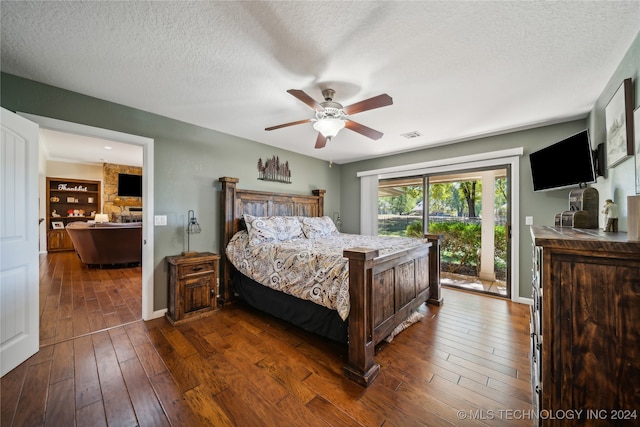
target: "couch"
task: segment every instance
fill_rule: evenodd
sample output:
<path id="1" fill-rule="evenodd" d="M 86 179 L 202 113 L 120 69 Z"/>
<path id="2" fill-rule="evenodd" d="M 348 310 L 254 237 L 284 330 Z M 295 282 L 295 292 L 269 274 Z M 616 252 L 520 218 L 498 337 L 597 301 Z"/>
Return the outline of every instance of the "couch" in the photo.
<path id="1" fill-rule="evenodd" d="M 109 266 L 139 264 L 142 259 L 142 223 L 91 223 L 79 221 L 69 223 L 66 228 L 77 254 L 82 262 L 91 266 Z"/>

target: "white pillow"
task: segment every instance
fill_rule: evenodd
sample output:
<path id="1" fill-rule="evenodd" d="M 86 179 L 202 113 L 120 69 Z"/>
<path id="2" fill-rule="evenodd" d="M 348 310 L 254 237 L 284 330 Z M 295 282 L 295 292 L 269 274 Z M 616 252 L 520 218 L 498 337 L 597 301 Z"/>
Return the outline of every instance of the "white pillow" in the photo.
<path id="1" fill-rule="evenodd" d="M 259 217 L 245 214 L 244 217 L 249 237 L 249 244 L 253 246 L 265 242 L 287 241 L 292 239 L 304 237 L 300 222 L 297 217 L 285 216 Z"/>
<path id="2" fill-rule="evenodd" d="M 321 217 L 301 217 L 303 234 L 308 238 L 315 238 L 336 235 L 340 234 L 330 217 L 326 216 Z"/>

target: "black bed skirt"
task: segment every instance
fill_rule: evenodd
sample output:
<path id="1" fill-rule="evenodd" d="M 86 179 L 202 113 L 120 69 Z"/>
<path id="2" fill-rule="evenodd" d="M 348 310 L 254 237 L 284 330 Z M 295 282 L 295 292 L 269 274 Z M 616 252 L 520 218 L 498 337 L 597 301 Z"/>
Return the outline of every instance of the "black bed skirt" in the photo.
<path id="1" fill-rule="evenodd" d="M 234 275 L 235 290 L 244 301 L 250 305 L 277 318 L 281 319 L 308 331 L 341 343 L 347 344 L 348 322 L 342 320 L 336 311 L 273 289 L 258 283 L 236 271 Z"/>

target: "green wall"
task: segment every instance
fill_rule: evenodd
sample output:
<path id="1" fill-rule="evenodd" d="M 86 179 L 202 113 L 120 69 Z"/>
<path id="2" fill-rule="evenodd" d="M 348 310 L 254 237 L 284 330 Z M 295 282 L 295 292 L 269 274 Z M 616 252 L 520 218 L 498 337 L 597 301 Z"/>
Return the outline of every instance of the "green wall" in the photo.
<path id="1" fill-rule="evenodd" d="M 530 287 L 532 263 L 531 240 L 528 226 L 524 225 L 524 216 L 534 216 L 534 225 L 553 225 L 555 214 L 567 209 L 569 189 L 537 193 L 533 192 L 528 155 L 532 152 L 547 146 L 579 131 L 589 127 L 594 147 L 605 139 L 605 127 L 604 108 L 615 91 L 625 78 L 633 78 L 635 94 L 635 108 L 640 104 L 640 85 L 637 80 L 640 70 L 640 33 L 635 39 L 599 97 L 597 102 L 586 119 L 479 139 L 461 143 L 442 146 L 347 164 L 342 167 L 342 183 L 341 202 L 343 231 L 357 233 L 360 229 L 360 182 L 356 176 L 357 172 L 455 157 L 519 147 L 524 147 L 524 153 L 520 162 L 520 187 L 514 190 L 520 193 L 520 209 L 519 288 L 521 297 L 530 297 L 531 291 Z M 636 193 L 633 185 L 635 177 L 633 156 L 611 170 L 606 177 L 599 177 L 595 187 L 599 190 L 601 202 L 607 198 L 614 198 L 619 204 L 621 208 L 620 231 L 626 230 L 626 196 Z"/>
<path id="2" fill-rule="evenodd" d="M 167 307 L 167 271 L 164 256 L 178 254 L 184 250 L 184 227 L 187 210 L 194 209 L 203 232 L 191 238 L 191 250 L 219 252 L 219 210 L 220 186 L 216 179 L 222 176 L 231 176 L 241 179 L 237 187 L 290 193 L 311 194 L 311 189 L 326 188 L 325 213 L 332 217 L 334 212 L 340 212 L 340 164 L 329 168 L 327 162 L 157 115 L 28 80 L 2 72 L 0 76 L 1 90 L 1 106 L 9 110 L 23 112 L 146 137 L 154 138 L 154 214 L 168 216 L 168 226 L 154 228 L 154 311 Z M 266 159 L 275 155 L 289 162 L 292 172 L 292 185 L 257 180 L 257 162 L 259 158 Z"/>
<path id="3" fill-rule="evenodd" d="M 634 90 L 634 109 L 640 105 L 640 32 L 636 37 L 599 97 L 588 118 L 588 124 L 594 145 L 606 141 L 605 107 L 625 78 L 631 78 Z M 599 192 L 601 201 L 611 198 L 620 206 L 619 230 L 627 230 L 627 211 L 626 196 L 635 194 L 635 159 L 632 155 L 622 163 L 607 171 L 606 179 L 599 179 L 595 187 Z M 636 128 L 640 123 L 635 123 Z"/>

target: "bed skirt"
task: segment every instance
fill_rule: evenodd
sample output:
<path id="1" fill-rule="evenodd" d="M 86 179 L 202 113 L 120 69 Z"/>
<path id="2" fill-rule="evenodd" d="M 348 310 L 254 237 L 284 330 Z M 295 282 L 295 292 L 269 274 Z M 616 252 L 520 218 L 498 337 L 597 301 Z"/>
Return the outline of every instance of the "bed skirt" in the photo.
<path id="1" fill-rule="evenodd" d="M 235 290 L 244 301 L 251 306 L 282 320 L 286 321 L 305 330 L 341 343 L 346 344 L 348 335 L 348 322 L 341 319 L 337 311 L 316 304 L 270 288 L 260 284 L 236 271 L 234 277 Z"/>

